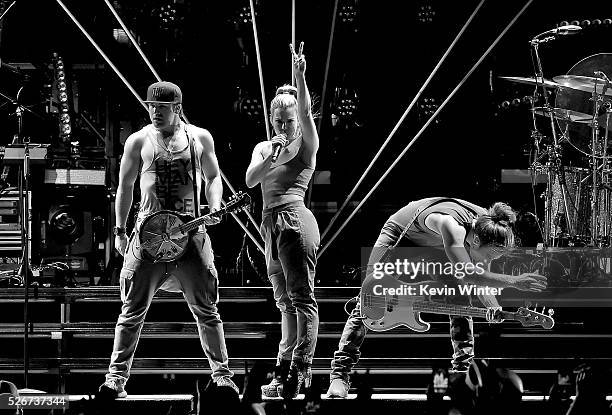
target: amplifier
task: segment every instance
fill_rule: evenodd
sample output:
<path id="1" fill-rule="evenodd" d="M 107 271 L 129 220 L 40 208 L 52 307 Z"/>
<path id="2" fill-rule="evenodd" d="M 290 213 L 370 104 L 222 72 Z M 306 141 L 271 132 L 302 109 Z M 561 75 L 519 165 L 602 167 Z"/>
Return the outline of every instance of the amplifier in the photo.
<path id="1" fill-rule="evenodd" d="M 46 169 L 45 172 L 44 183 L 62 185 L 81 185 L 102 186 L 106 185 L 106 170 L 75 169 Z"/>

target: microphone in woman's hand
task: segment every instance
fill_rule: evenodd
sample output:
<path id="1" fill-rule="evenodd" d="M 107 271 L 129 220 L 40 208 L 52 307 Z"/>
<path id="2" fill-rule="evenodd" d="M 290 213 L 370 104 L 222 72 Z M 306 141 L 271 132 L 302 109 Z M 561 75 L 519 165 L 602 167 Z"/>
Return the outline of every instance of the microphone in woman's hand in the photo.
<path id="1" fill-rule="evenodd" d="M 282 143 L 278 142 L 276 142 L 272 144 L 272 155 L 271 160 L 272 162 L 276 162 L 277 158 L 278 158 L 283 147 Z M 280 134 L 276 137 L 281 137 L 286 139 L 286 135 L 284 134 Z"/>

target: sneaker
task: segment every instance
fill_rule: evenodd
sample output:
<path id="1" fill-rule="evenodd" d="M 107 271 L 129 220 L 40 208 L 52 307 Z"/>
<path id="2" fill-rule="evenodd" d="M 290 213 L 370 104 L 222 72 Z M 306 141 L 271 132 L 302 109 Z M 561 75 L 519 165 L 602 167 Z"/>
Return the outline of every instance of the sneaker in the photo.
<path id="1" fill-rule="evenodd" d="M 217 387 L 228 387 L 234 390 L 236 394 L 240 395 L 239 394 L 239 390 L 237 386 L 232 380 L 229 376 L 223 376 L 216 379 L 215 382 L 217 385 Z"/>
<path id="2" fill-rule="evenodd" d="M 279 397 L 278 392 L 278 387 L 282 384 L 281 379 L 275 377 L 270 383 L 266 385 L 262 385 L 261 388 L 262 396 L 270 398 L 274 398 Z"/>
<path id="3" fill-rule="evenodd" d="M 286 382 L 285 382 L 278 386 L 277 391 L 278 395 L 284 399 L 295 399 L 298 395 L 303 383 L 307 388 L 312 380 L 312 375 L 310 365 L 306 364 L 299 364 L 295 362 L 292 362 Z"/>
<path id="4" fill-rule="evenodd" d="M 350 387 L 350 383 L 340 378 L 336 378 L 331 381 L 329 388 L 327 392 L 327 398 L 347 398 Z"/>
<path id="5" fill-rule="evenodd" d="M 275 376 L 269 384 L 261 386 L 262 396 L 270 398 L 275 398 L 279 397 L 278 391 L 278 387 L 286 380 L 290 369 L 291 361 L 287 360 L 281 360 L 279 365 L 276 366 L 274 372 Z"/>
<path id="6" fill-rule="evenodd" d="M 117 379 L 112 378 L 106 380 L 99 388 L 98 393 L 100 397 L 108 399 L 124 398 L 127 397 L 127 393 L 124 388 L 123 384 L 124 383 Z"/>

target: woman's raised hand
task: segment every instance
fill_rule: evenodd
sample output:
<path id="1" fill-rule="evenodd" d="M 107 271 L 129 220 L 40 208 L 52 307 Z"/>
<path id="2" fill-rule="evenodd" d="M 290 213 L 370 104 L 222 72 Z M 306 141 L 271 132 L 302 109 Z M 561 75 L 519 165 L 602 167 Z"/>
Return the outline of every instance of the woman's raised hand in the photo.
<path id="1" fill-rule="evenodd" d="M 304 42 L 300 42 L 299 50 L 297 55 L 294 49 L 293 44 L 290 44 L 290 49 L 292 56 L 293 63 L 294 69 L 296 75 L 304 75 L 306 68 L 306 61 L 304 56 L 303 51 Z"/>

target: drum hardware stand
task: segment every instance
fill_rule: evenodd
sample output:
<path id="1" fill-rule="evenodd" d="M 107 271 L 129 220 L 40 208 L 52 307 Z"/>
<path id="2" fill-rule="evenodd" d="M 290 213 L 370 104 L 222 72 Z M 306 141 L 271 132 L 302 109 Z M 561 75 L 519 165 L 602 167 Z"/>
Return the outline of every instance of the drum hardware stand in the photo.
<path id="1" fill-rule="evenodd" d="M 530 43 L 534 50 L 536 66 L 535 71 L 536 87 L 540 85 L 543 93 L 544 101 L 544 109 L 547 111 L 551 127 L 553 142 L 552 151 L 549 151 L 549 160 L 547 164 L 548 169 L 547 176 L 548 176 L 545 201 L 545 231 L 544 240 L 546 246 L 550 240 L 554 246 L 552 232 L 552 201 L 553 185 L 555 177 L 558 174 L 568 231 L 571 239 L 573 239 L 575 235 L 570 215 L 567 197 L 567 191 L 564 170 L 561 164 L 561 160 L 559 150 L 559 144 L 555 126 L 554 116 L 551 109 L 544 81 L 542 65 L 538 50 L 539 42 L 537 35 Z"/>
<path id="2" fill-rule="evenodd" d="M 598 115 L 601 107 L 605 107 L 607 116 L 606 127 L 608 126 L 610 111 L 610 102 L 604 102 L 604 98 L 607 87 L 607 80 L 603 80 L 604 86 L 601 94 L 597 93 L 598 82 L 596 77 L 592 97 L 594 105 L 593 112 L 593 120 L 591 124 L 592 131 L 591 150 L 591 159 L 590 163 L 592 171 L 591 210 L 591 245 L 594 247 L 598 246 L 601 247 L 604 242 L 600 237 L 606 238 L 608 230 L 606 224 L 600 224 L 599 219 L 599 202 L 603 200 L 600 197 L 600 191 L 605 190 L 602 186 L 605 181 L 605 176 L 606 172 L 605 167 L 607 163 L 606 154 L 607 148 L 599 148 L 599 124 Z M 606 129 L 604 141 L 604 146 L 607 146 L 608 136 L 608 130 Z M 598 171 L 601 167 L 601 181 L 598 175 Z M 598 159 L 603 158 L 601 166 L 599 166 Z M 607 202 L 604 196 L 603 203 Z"/>
<path id="3" fill-rule="evenodd" d="M 600 232 L 600 246 L 609 246 L 610 242 L 610 233 L 611 229 L 610 216 L 610 211 L 612 208 L 610 205 L 610 199 L 612 188 L 609 182 L 609 177 L 610 173 L 607 152 L 609 133 L 609 129 L 610 115 L 612 111 L 612 102 L 609 100 L 604 100 L 601 107 L 605 108 L 606 119 L 605 126 L 605 131 L 602 152 L 601 172 L 600 181 L 598 188 L 598 192 L 600 199 L 601 209 L 598 209 L 597 213 L 602 213 L 603 217 L 599 218 Z M 603 97 L 605 93 L 605 88 L 602 92 Z"/>

